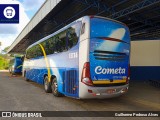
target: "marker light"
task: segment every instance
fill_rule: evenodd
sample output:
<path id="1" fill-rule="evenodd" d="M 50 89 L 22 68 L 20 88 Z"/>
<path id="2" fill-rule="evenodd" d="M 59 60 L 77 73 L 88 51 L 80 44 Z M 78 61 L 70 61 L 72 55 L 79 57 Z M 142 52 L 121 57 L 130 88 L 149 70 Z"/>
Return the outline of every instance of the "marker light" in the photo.
<path id="1" fill-rule="evenodd" d="M 88 62 L 86 62 L 83 67 L 82 73 L 82 77 L 81 81 L 85 84 L 89 86 L 93 86 L 93 84 L 90 78 L 90 63 Z"/>
<path id="2" fill-rule="evenodd" d="M 128 87 L 123 89 L 122 88 L 121 93 L 124 93 L 128 91 Z"/>
<path id="3" fill-rule="evenodd" d="M 126 80 L 126 84 L 128 84 L 130 79 L 130 63 L 128 66 L 128 75 Z"/>
<path id="4" fill-rule="evenodd" d="M 88 93 L 92 93 L 92 90 L 88 89 Z"/>
<path id="5" fill-rule="evenodd" d="M 94 15 L 91 15 L 90 17 L 91 19 L 94 18 Z"/>

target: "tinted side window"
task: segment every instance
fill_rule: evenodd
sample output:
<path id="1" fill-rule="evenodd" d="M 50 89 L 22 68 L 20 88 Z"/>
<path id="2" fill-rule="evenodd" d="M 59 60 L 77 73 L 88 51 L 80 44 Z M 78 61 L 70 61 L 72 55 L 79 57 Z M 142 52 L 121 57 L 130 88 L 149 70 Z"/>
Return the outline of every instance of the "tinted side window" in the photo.
<path id="1" fill-rule="evenodd" d="M 34 46 L 34 51 L 33 49 L 34 53 L 34 57 L 39 57 L 43 56 L 43 55 L 42 51 L 39 45 L 35 45 L 37 46 Z"/>
<path id="2" fill-rule="evenodd" d="M 29 49 L 28 52 L 29 58 L 34 58 L 34 56 L 33 47 Z"/>
<path id="3" fill-rule="evenodd" d="M 58 48 L 58 51 L 56 52 L 62 52 L 67 50 L 66 45 L 66 30 L 58 34 L 58 38 L 59 38 L 57 42 L 58 47 L 57 45 Z"/>
<path id="4" fill-rule="evenodd" d="M 84 34 L 85 32 L 85 23 L 83 23 L 81 31 L 81 34 Z"/>
<path id="5" fill-rule="evenodd" d="M 32 57 L 33 56 L 32 58 L 36 58 L 37 56 L 37 46 L 38 45 L 32 47 L 32 55 L 33 53 Z"/>
<path id="6" fill-rule="evenodd" d="M 77 22 L 77 23 L 73 25 L 69 28 L 66 30 L 65 30 L 50 38 L 49 38 L 41 43 L 40 43 L 44 48 L 47 55 L 48 55 L 61 52 L 66 51 L 76 45 L 78 41 L 80 34 L 81 22 Z M 27 50 L 26 57 L 27 58 L 29 59 L 32 58 L 43 56 L 43 53 L 39 45 L 38 44 L 36 45 L 31 48 Z"/>
<path id="7" fill-rule="evenodd" d="M 48 45 L 49 43 L 47 55 L 52 54 L 56 53 L 55 52 L 55 46 L 54 41 L 54 37 L 52 37 L 48 39 Z"/>
<path id="8" fill-rule="evenodd" d="M 40 43 L 44 48 L 47 55 L 50 51 L 49 50 L 49 43 L 47 39 L 46 41 L 44 41 L 41 43 Z M 41 49 L 41 51 L 42 51 L 42 50 Z"/>
<path id="9" fill-rule="evenodd" d="M 31 58 L 30 54 L 30 50 L 29 48 L 26 52 L 26 58 L 29 59 Z"/>
<path id="10" fill-rule="evenodd" d="M 34 46 L 31 48 L 27 50 L 26 57 L 27 59 L 34 58 L 38 57 L 43 56 L 42 50 L 41 49 L 39 45 L 35 45 L 37 46 Z"/>
<path id="11" fill-rule="evenodd" d="M 67 33 L 68 41 L 68 49 L 69 49 L 76 45 L 78 41 L 80 34 L 81 22 L 79 22 L 73 25 L 69 28 L 68 29 Z"/>
<path id="12" fill-rule="evenodd" d="M 42 45 L 45 49 L 45 51 L 47 55 L 57 53 L 62 52 L 67 50 L 66 45 L 66 30 L 48 39 L 41 43 Z"/>

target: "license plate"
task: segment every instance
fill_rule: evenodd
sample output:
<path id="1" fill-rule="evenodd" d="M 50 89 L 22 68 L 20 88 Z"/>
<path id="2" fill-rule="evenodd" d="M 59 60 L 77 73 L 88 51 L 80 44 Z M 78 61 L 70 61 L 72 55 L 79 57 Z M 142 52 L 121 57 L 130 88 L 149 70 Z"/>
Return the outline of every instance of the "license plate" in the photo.
<path id="1" fill-rule="evenodd" d="M 107 92 L 108 94 L 112 94 L 116 92 L 116 89 L 108 89 Z"/>

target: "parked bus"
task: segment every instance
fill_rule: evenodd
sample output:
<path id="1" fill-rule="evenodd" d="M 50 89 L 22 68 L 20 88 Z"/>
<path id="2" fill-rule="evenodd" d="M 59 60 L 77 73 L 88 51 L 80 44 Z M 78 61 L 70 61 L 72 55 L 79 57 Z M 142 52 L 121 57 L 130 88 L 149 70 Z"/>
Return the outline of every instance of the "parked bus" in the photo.
<path id="1" fill-rule="evenodd" d="M 22 70 L 23 58 L 18 56 L 15 56 L 14 58 L 10 60 L 9 65 L 9 72 L 13 75 L 17 74 L 22 73 Z"/>
<path id="2" fill-rule="evenodd" d="M 46 92 L 52 92 L 56 96 L 61 96 L 63 95 L 81 99 L 92 98 L 107 98 L 119 96 L 127 92 L 128 90 L 129 71 L 130 41 L 130 35 L 128 27 L 124 24 L 120 22 L 106 18 L 102 17 L 94 16 L 84 16 L 61 29 L 54 33 L 42 39 L 28 47 L 26 51 L 26 56 L 23 67 L 23 75 L 26 80 L 31 80 L 36 82 L 40 84 L 44 84 L 44 88 Z"/>

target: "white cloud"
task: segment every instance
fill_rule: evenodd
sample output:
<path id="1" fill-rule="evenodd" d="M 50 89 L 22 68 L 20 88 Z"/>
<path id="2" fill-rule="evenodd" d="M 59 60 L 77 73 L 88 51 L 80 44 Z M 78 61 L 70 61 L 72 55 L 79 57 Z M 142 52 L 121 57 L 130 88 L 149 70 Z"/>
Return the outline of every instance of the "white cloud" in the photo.
<path id="1" fill-rule="evenodd" d="M 45 0 L 23 0 L 23 2 L 22 3 L 26 11 L 31 10 L 37 9 L 43 4 Z"/>
<path id="2" fill-rule="evenodd" d="M 6 34 L 0 34 L 0 42 L 2 42 L 2 47 L 1 45 L 0 51 L 7 47 L 11 45 L 16 38 L 18 36 L 14 34 L 8 34 L 10 35 Z"/>
<path id="3" fill-rule="evenodd" d="M 4 48 L 11 45 L 18 35 L 26 25 L 29 21 L 29 19 L 25 12 L 25 11 L 22 4 L 18 1 L 16 0 L 12 1 L 14 0 L 0 0 L 0 4 L 19 4 L 20 13 L 19 14 L 19 24 L 0 24 L 0 41 L 2 44 L 1 49 L 5 49 Z"/>

